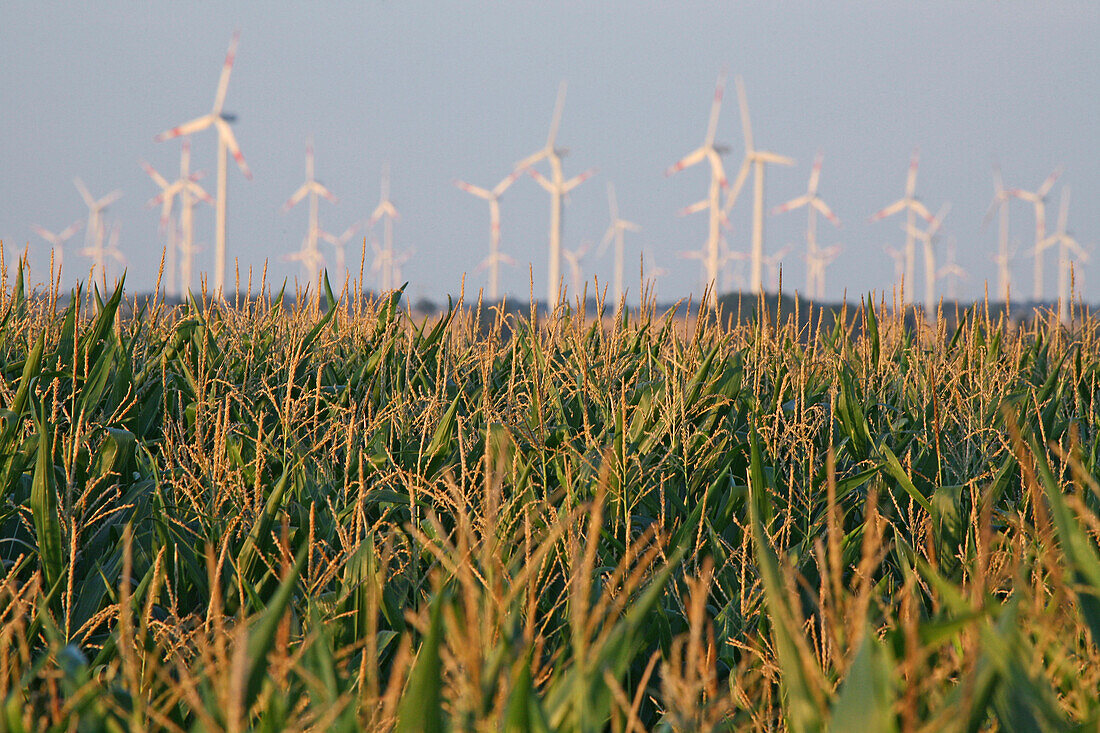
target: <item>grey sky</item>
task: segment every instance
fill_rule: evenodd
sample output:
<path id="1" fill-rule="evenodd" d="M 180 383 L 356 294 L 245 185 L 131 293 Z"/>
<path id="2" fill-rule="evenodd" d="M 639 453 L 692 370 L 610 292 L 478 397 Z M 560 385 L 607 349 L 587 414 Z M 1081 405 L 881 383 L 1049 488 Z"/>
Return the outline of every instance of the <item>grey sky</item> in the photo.
<path id="1" fill-rule="evenodd" d="M 160 5 L 121 2 L 4 4 L 0 11 L 0 235 L 9 251 L 29 243 L 35 276 L 45 278 L 49 248 L 28 229 L 33 222 L 55 231 L 87 213 L 70 179 L 79 174 L 97 195 L 121 187 L 126 194 L 108 213 L 122 224 L 120 245 L 129 258 L 131 288 L 150 288 L 162 247 L 155 213 L 143 205 L 157 190 L 136 164 L 143 157 L 168 176 L 177 169 L 178 144 L 153 142 L 154 134 L 209 110 L 229 35 L 238 26 L 243 34 L 225 109 L 240 115 L 234 129 L 256 178 L 250 182 L 230 170 L 229 257 L 259 268 L 267 257 L 275 280 L 299 274 L 277 257 L 298 247 L 307 226 L 304 206 L 284 216 L 277 209 L 304 179 L 304 141 L 315 135 L 318 177 L 341 199 L 337 206 L 322 202 L 321 224 L 337 233 L 374 209 L 382 162 L 392 165 L 397 246 L 417 249 L 405 272 L 413 297 L 454 294 L 465 270 L 468 293 L 485 282 L 474 270 L 487 251 L 488 205 L 452 187 L 453 177 L 491 186 L 544 142 L 558 80 L 570 83 L 559 143 L 568 149 L 566 176 L 597 165 L 600 174 L 574 191 L 566 207 L 565 247 L 601 238 L 608 222 L 606 182 L 616 183 L 622 216 L 642 224 L 644 232 L 628 238 L 628 286 L 637 294 L 637 250 L 672 272 L 658 285 L 663 299 L 698 290 L 698 263 L 676 259 L 676 251 L 700 247 L 705 237 L 705 215 L 677 219 L 676 210 L 705 196 L 707 177 L 703 165 L 666 179 L 662 170 L 701 143 L 716 75 L 723 66 L 744 77 L 758 145 L 797 158 L 796 168 L 768 170 L 768 207 L 803 193 L 815 149 L 826 153 L 820 193 L 845 223 L 841 229 L 820 225 L 822 245 L 843 242 L 846 251 L 828 271 L 827 296 L 890 286 L 894 268 L 881 245 L 904 241 L 896 219 L 869 225 L 868 214 L 901 195 L 910 149 L 919 144 L 922 154 L 918 194 L 932 210 L 952 201 L 944 232 L 957 237 L 960 263 L 972 274 L 959 293 L 977 297 L 987 277 L 993 284 L 995 232 L 979 228 L 992 194 L 990 157 L 1001 159 L 1007 186 L 1034 189 L 1058 162 L 1067 166 L 1050 204 L 1053 221 L 1062 182 L 1072 187 L 1071 229 L 1083 243 L 1100 241 L 1100 4 L 1090 2 L 1002 2 L 724 3 L 707 2 L 469 3 L 411 0 L 407 2 Z M 530 261 L 538 296 L 545 288 L 548 197 L 525 177 L 503 199 L 503 248 L 523 264 L 503 272 L 506 291 L 526 300 Z M 767 248 L 796 244 L 784 267 L 785 289 L 804 285 L 804 214 L 767 218 Z M 725 164 L 732 178 L 742 156 L 736 96 L 728 94 L 717 137 L 732 147 Z M 1012 207 L 1012 237 L 1025 252 L 1032 239 L 1032 213 L 1022 204 Z M 750 196 L 743 195 L 734 212 L 731 245 L 748 248 Z M 213 214 L 208 208 L 196 216 L 197 238 L 207 245 L 196 266 L 205 271 L 212 260 Z M 209 131 L 195 136 L 193 166 L 214 173 L 214 137 Z M 1019 259 L 1014 269 L 1016 293 L 1030 294 L 1030 261 Z M 66 263 L 70 278 L 86 277 L 88 264 L 72 247 Z M 586 273 L 610 278 L 611 255 L 589 259 Z M 1100 276 L 1088 274 L 1085 298 L 1100 301 Z M 1048 294 L 1054 291 L 1054 253 L 1048 259 Z"/>

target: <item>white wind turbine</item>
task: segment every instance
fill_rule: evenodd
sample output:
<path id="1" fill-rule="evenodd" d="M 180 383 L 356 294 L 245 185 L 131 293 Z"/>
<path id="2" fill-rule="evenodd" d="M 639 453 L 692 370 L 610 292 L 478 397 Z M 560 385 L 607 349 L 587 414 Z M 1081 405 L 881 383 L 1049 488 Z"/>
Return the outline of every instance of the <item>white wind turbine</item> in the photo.
<path id="1" fill-rule="evenodd" d="M 382 292 L 387 292 L 395 287 L 400 265 L 407 261 L 411 253 L 407 252 L 397 255 L 393 246 L 393 223 L 400 217 L 390 198 L 390 176 L 389 165 L 385 164 L 382 168 L 380 201 L 368 221 L 368 227 L 372 236 L 372 247 L 375 253 L 372 269 L 380 275 L 380 285 Z M 380 246 L 373 236 L 373 227 L 380 219 L 384 220 L 383 244 Z M 397 262 L 400 257 L 404 258 Z"/>
<path id="2" fill-rule="evenodd" d="M 1075 238 L 1067 232 L 1068 214 L 1070 199 L 1070 191 L 1069 186 L 1064 186 L 1061 193 L 1060 202 L 1060 207 L 1057 230 L 1047 238 L 1044 243 L 1046 247 L 1059 245 L 1059 267 L 1058 294 L 1059 318 L 1064 324 L 1069 321 L 1070 281 L 1071 255 L 1081 262 L 1088 262 L 1089 258 L 1087 253 Z"/>
<path id="3" fill-rule="evenodd" d="M 574 297 L 580 297 L 582 290 L 582 285 L 584 277 L 581 265 L 591 246 L 591 242 L 585 241 L 576 250 L 562 249 L 562 255 L 570 268 L 572 288 Z"/>
<path id="4" fill-rule="evenodd" d="M 122 195 L 121 190 L 116 190 L 98 199 L 93 196 L 80 178 L 75 176 L 74 184 L 89 210 L 89 214 L 85 229 L 85 244 L 84 249 L 90 251 L 98 251 L 103 250 L 103 244 L 106 233 L 102 217 L 104 212 L 109 205 L 119 199 Z"/>
<path id="5" fill-rule="evenodd" d="M 937 280 L 947 280 L 949 284 L 946 292 L 946 296 L 950 302 L 957 302 L 957 291 L 956 286 L 958 281 L 967 279 L 967 271 L 956 263 L 956 237 L 950 236 L 945 249 L 945 265 L 937 271 Z"/>
<path id="6" fill-rule="evenodd" d="M 885 244 L 883 247 L 884 252 L 894 261 L 894 285 L 896 286 L 903 281 L 904 274 L 906 263 L 906 250 L 896 248 L 889 244 Z"/>
<path id="7" fill-rule="evenodd" d="M 783 258 L 791 251 L 792 247 L 789 243 L 776 252 L 763 258 L 763 265 L 767 268 L 768 274 L 768 279 L 770 287 L 778 289 L 779 283 L 779 276 Z"/>
<path id="8" fill-rule="evenodd" d="M 282 255 L 279 260 L 286 262 L 299 262 L 302 269 L 303 282 L 315 284 L 319 293 L 320 283 L 320 274 L 324 264 L 324 259 L 315 242 L 311 244 L 310 237 L 306 236 L 302 241 L 301 247 L 295 252 Z"/>
<path id="9" fill-rule="evenodd" d="M 327 243 L 333 247 L 336 259 L 335 271 L 341 283 L 347 278 L 348 274 L 346 263 L 346 247 L 350 240 L 362 227 L 362 221 L 354 223 L 338 236 L 332 234 L 323 230 L 319 231 L 319 236 Z"/>
<path id="10" fill-rule="evenodd" d="M 807 295 L 820 301 L 824 299 L 826 267 L 838 258 L 842 250 L 842 245 L 835 244 L 825 248 L 815 248 L 813 256 L 807 254 L 806 258 L 807 264 Z"/>
<path id="11" fill-rule="evenodd" d="M 243 175 L 249 180 L 253 176 L 244 159 L 230 125 L 236 119 L 234 115 L 226 114 L 222 110 L 235 57 L 240 32 L 235 32 L 231 39 L 219 81 L 212 110 L 208 113 L 158 135 L 154 139 L 159 142 L 184 135 L 189 135 L 213 127 L 218 135 L 218 168 L 215 242 L 215 276 L 214 291 L 220 298 L 223 294 L 226 264 L 226 226 L 228 153 L 232 154 Z"/>
<path id="12" fill-rule="evenodd" d="M 872 215 L 868 221 L 875 222 L 903 211 L 907 211 L 907 220 L 903 228 L 906 232 L 905 257 L 905 266 L 902 292 L 903 304 L 906 292 L 911 294 L 915 275 L 915 241 L 912 233 L 915 229 L 915 216 L 919 215 L 930 223 L 933 218 L 927 208 L 916 198 L 915 193 L 919 164 L 919 149 L 914 149 L 910 161 L 904 194 L 902 198 L 887 206 Z"/>
<path id="13" fill-rule="evenodd" d="M 560 268 L 563 219 L 563 198 L 570 191 L 595 174 L 596 169 L 590 169 L 568 180 L 564 178 L 561 158 L 569 151 L 555 147 L 557 133 L 560 126 L 566 91 L 566 85 L 564 81 L 560 84 L 548 138 L 545 146 L 517 163 L 513 169 L 520 171 L 527 170 L 551 196 L 551 216 L 549 238 L 550 249 L 549 256 L 547 302 L 552 307 L 556 304 L 560 283 Z M 548 160 L 552 175 L 547 179 L 530 167 L 544 159 Z"/>
<path id="14" fill-rule="evenodd" d="M 181 278 L 184 294 L 190 291 L 191 270 L 193 247 L 193 197 L 208 204 L 214 205 L 214 199 L 196 182 L 202 178 L 202 173 L 190 173 L 190 138 L 184 138 L 181 145 L 180 177 L 170 183 L 146 161 L 140 161 L 141 166 L 162 191 L 145 204 L 150 207 L 161 205 L 160 227 L 162 232 L 167 229 L 168 240 L 166 266 L 168 272 L 166 291 L 168 295 L 175 295 L 176 252 L 185 253 Z M 182 240 L 177 238 L 179 230 L 174 223 L 172 215 L 173 199 L 180 197 L 180 220 L 182 228 Z"/>
<path id="15" fill-rule="evenodd" d="M 42 238 L 52 245 L 53 257 L 58 272 L 63 268 L 64 257 L 64 243 L 74 235 L 79 230 L 83 223 L 81 220 L 77 220 L 58 233 L 51 232 L 38 225 L 32 225 L 31 229 Z"/>
<path id="16" fill-rule="evenodd" d="M 818 195 L 817 191 L 824 154 L 818 151 L 813 164 L 806 193 L 774 208 L 771 213 L 776 214 L 790 211 L 806 206 L 808 213 L 807 236 L 807 296 L 818 298 L 822 298 L 824 294 L 824 266 L 835 259 L 835 255 L 825 261 L 820 255 L 817 244 L 816 231 L 816 215 L 818 211 L 836 226 L 840 227 L 840 221 L 832 211 Z"/>
<path id="17" fill-rule="evenodd" d="M 104 245 L 102 236 L 93 244 L 84 248 L 80 251 L 81 255 L 92 259 L 93 263 L 92 279 L 95 279 L 95 271 L 99 270 L 105 289 L 107 281 L 107 259 L 113 259 L 121 265 L 126 265 L 126 259 L 119 249 L 118 244 L 120 229 L 120 224 L 116 223 L 112 225 L 107 246 Z"/>
<path id="18" fill-rule="evenodd" d="M 1011 279 L 1010 263 L 1012 258 L 1009 249 L 1009 217 L 1008 202 L 1010 197 L 1003 184 L 1002 172 L 999 165 L 995 160 L 992 167 L 995 193 L 989 208 L 983 220 L 983 227 L 987 225 L 995 210 L 999 212 L 998 248 L 994 260 L 998 267 L 998 287 L 1002 298 L 1006 303 L 1010 297 Z"/>
<path id="19" fill-rule="evenodd" d="M 615 264 L 613 284 L 613 295 L 617 307 L 623 296 L 624 241 L 626 231 L 637 232 L 641 230 L 641 226 L 620 217 L 614 185 L 608 182 L 608 191 L 610 223 L 602 240 L 597 255 L 602 256 L 613 241 L 615 245 Z"/>
<path id="20" fill-rule="evenodd" d="M 499 266 L 503 263 L 512 264 L 515 260 L 500 252 L 500 208 L 499 201 L 504 192 L 521 176 L 524 170 L 518 168 L 499 182 L 490 190 L 473 185 L 461 180 L 454 180 L 454 185 L 463 191 L 488 201 L 490 210 L 490 245 L 488 257 L 479 264 L 478 269 L 489 269 L 489 298 L 494 301 L 499 298 Z"/>
<path id="21" fill-rule="evenodd" d="M 719 241 L 721 236 L 720 227 L 724 217 L 720 202 L 720 191 L 729 186 L 721 160 L 721 155 L 727 152 L 727 147 L 715 144 L 715 140 L 727 73 L 723 70 L 718 76 L 703 144 L 685 156 L 666 170 L 664 175 L 669 176 L 706 160 L 710 166 L 711 177 L 707 198 L 680 210 L 679 215 L 685 215 L 706 209 L 709 213 L 708 234 L 704 249 L 697 255 L 703 264 L 706 280 L 705 288 L 709 294 L 709 306 L 715 305 L 717 298 L 717 282 L 720 266 Z"/>
<path id="22" fill-rule="evenodd" d="M 1017 188 L 1006 191 L 1006 195 L 1032 203 L 1034 208 L 1035 224 L 1035 233 L 1033 298 L 1035 302 L 1041 301 L 1043 296 L 1044 275 L 1043 270 L 1043 254 L 1050 245 L 1046 232 L 1046 198 L 1055 182 L 1061 174 L 1063 169 L 1060 165 L 1046 178 L 1036 191 L 1032 192 Z"/>
<path id="23" fill-rule="evenodd" d="M 758 150 L 754 147 L 750 116 L 744 87 L 742 79 L 738 76 L 736 81 L 745 147 L 745 156 L 735 182 L 729 192 L 723 210 L 727 214 L 733 207 L 746 180 L 751 168 L 754 176 L 753 224 L 749 287 L 751 292 L 758 293 L 763 289 L 763 267 L 765 263 L 764 246 L 764 217 L 765 165 L 770 164 L 793 166 L 796 162 L 792 158 L 767 151 Z"/>
<path id="24" fill-rule="evenodd" d="M 902 225 L 909 236 L 920 241 L 923 245 L 924 254 L 925 286 L 925 306 L 929 314 L 935 313 L 936 304 L 936 283 L 938 272 L 936 265 L 935 245 L 944 219 L 951 207 L 950 203 L 945 203 L 939 210 L 926 229 L 922 230 L 914 226 Z"/>
<path id="25" fill-rule="evenodd" d="M 307 197 L 309 198 L 309 215 L 308 228 L 304 245 L 307 250 L 316 253 L 316 257 L 310 255 L 307 259 L 311 266 L 319 260 L 323 264 L 323 257 L 319 254 L 318 240 L 321 235 L 321 231 L 318 220 L 319 197 L 323 197 L 333 203 L 337 202 L 336 197 L 322 184 L 315 177 L 314 149 L 311 137 L 306 144 L 306 180 L 282 206 L 282 212 L 286 213 Z M 317 277 L 317 287 L 320 288 L 320 265 L 309 277 Z M 307 260 L 302 259 L 303 267 L 307 265 Z"/>

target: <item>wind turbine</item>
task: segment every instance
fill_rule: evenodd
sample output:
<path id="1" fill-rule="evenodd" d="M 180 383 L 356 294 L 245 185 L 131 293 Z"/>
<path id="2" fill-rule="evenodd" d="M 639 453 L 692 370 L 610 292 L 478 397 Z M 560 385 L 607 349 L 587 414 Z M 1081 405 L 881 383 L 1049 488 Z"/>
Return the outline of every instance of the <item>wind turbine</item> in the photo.
<path id="1" fill-rule="evenodd" d="M 181 145 L 180 177 L 173 182 L 169 182 L 147 162 L 140 160 L 140 165 L 162 191 L 145 204 L 149 207 L 161 205 L 160 231 L 168 230 L 167 264 L 168 278 L 166 284 L 166 291 L 170 296 L 175 294 L 175 275 L 177 250 L 191 252 L 193 236 L 193 205 L 192 196 L 212 205 L 214 201 L 204 189 L 196 182 L 202 178 L 202 173 L 190 174 L 190 145 L 189 138 L 184 138 Z M 183 244 L 177 239 L 178 229 L 172 221 L 173 198 L 180 197 L 181 222 L 183 231 Z M 185 266 L 187 273 L 184 284 L 184 292 L 188 292 L 190 287 L 190 259 Z"/>
<path id="2" fill-rule="evenodd" d="M 584 279 L 581 264 L 582 261 L 590 249 L 591 243 L 585 240 L 576 250 L 563 249 L 562 254 L 570 268 L 573 292 L 575 297 L 579 297 L 581 292 L 581 284 Z"/>
<path id="3" fill-rule="evenodd" d="M 122 195 L 121 190 L 116 190 L 98 199 L 94 198 L 83 182 L 79 177 L 74 177 L 74 183 L 89 210 L 89 214 L 85 231 L 85 249 L 91 251 L 98 251 L 103 249 L 103 242 L 105 235 L 105 231 L 102 217 L 103 213 L 109 205 L 119 199 Z"/>
<path id="4" fill-rule="evenodd" d="M 886 218 L 902 211 L 907 211 L 907 220 L 904 229 L 906 233 L 903 298 L 906 291 L 911 292 L 913 280 L 915 275 L 915 241 L 912 233 L 915 229 L 915 216 L 919 215 L 930 223 L 934 219 L 927 208 L 916 198 L 915 193 L 919 162 L 919 149 L 914 149 L 910 161 L 904 194 L 902 198 L 887 206 L 872 215 L 868 220 L 874 222 Z"/>
<path id="5" fill-rule="evenodd" d="M 702 261 L 706 275 L 709 301 L 706 305 L 715 306 L 717 299 L 716 292 L 720 257 L 719 253 L 720 227 L 724 217 L 720 202 L 720 191 L 729 186 L 721 160 L 721 155 L 728 151 L 727 147 L 715 144 L 715 140 L 727 73 L 723 70 L 718 76 L 703 144 L 682 158 L 665 171 L 665 175 L 670 176 L 705 160 L 710 164 L 711 177 L 707 198 L 683 209 L 678 213 L 685 215 L 706 209 L 709 213 L 707 240 L 699 257 Z"/>
<path id="6" fill-rule="evenodd" d="M 362 222 L 356 222 L 349 226 L 341 235 L 337 236 L 321 229 L 318 233 L 322 239 L 333 247 L 336 257 L 336 264 L 335 271 L 342 281 L 347 277 L 346 256 L 346 247 L 350 240 L 362 227 Z"/>
<path id="7" fill-rule="evenodd" d="M 226 245 L 227 173 L 228 168 L 227 155 L 231 153 L 243 175 L 249 180 L 253 176 L 244 159 L 230 125 L 236 119 L 235 115 L 226 114 L 222 110 L 235 57 L 240 31 L 234 33 L 231 39 L 217 88 L 213 107 L 209 113 L 161 133 L 154 138 L 158 142 L 184 135 L 189 135 L 213 127 L 218 135 L 218 169 L 215 244 L 215 278 L 214 291 L 219 297 L 223 296 L 225 275 Z"/>
<path id="8" fill-rule="evenodd" d="M 99 270 L 105 288 L 107 281 L 107 273 L 106 260 L 110 258 L 122 265 L 126 265 L 126 260 L 119 249 L 118 244 L 120 229 L 120 224 L 114 223 L 111 228 L 108 243 L 105 247 L 101 235 L 95 243 L 82 249 L 79 253 L 93 260 L 93 280 L 95 269 Z"/>
<path id="9" fill-rule="evenodd" d="M 285 262 L 300 262 L 303 274 L 303 281 L 314 284 L 320 289 L 320 274 L 324 264 L 324 259 L 315 242 L 312 242 L 308 235 L 302 239 L 301 247 L 295 252 L 283 255 L 279 258 Z"/>
<path id="10" fill-rule="evenodd" d="M 914 226 L 903 226 L 909 237 L 919 240 L 923 243 L 925 266 L 925 306 L 929 314 L 933 313 L 936 306 L 936 298 L 935 287 L 938 272 L 936 268 L 935 247 L 938 235 L 944 219 L 951 207 L 950 203 L 945 203 L 939 210 L 926 229 L 922 230 Z"/>
<path id="11" fill-rule="evenodd" d="M 37 234 L 51 244 L 58 272 L 62 268 L 64 260 L 64 243 L 74 235 L 79 230 L 83 223 L 81 220 L 77 220 L 58 233 L 51 232 L 38 225 L 32 225 L 31 229 Z"/>
<path id="12" fill-rule="evenodd" d="M 776 252 L 763 258 L 763 265 L 768 269 L 768 278 L 770 286 L 778 289 L 779 273 L 783 258 L 791 251 L 792 246 L 788 244 Z"/>
<path id="13" fill-rule="evenodd" d="M 472 185 L 462 180 L 454 180 L 454 185 L 463 191 L 488 201 L 490 209 L 490 248 L 488 257 L 479 265 L 479 269 L 488 268 L 490 273 L 489 282 L 489 298 L 494 301 L 498 299 L 499 293 L 499 265 L 503 262 L 515 262 L 511 258 L 500 253 L 500 211 L 499 200 L 501 196 L 522 174 L 524 169 L 518 168 L 494 186 L 491 190 Z"/>
<path id="14" fill-rule="evenodd" d="M 817 245 L 816 232 L 816 215 L 818 211 L 836 226 L 840 227 L 840 221 L 831 210 L 817 194 L 820 172 L 824 155 L 818 151 L 814 161 L 809 180 L 807 193 L 772 209 L 773 214 L 783 213 L 806 206 L 808 213 L 807 236 L 807 294 L 812 297 L 822 298 L 824 287 L 824 269 Z"/>
<path id="15" fill-rule="evenodd" d="M 375 256 L 372 262 L 372 271 L 378 274 L 381 292 L 387 292 L 394 289 L 401 280 L 401 273 L 400 266 L 409 260 L 414 250 L 407 250 L 397 254 L 392 248 L 383 248 L 372 236 L 371 243 Z"/>
<path id="16" fill-rule="evenodd" d="M 388 162 L 382 168 L 380 200 L 368 221 L 368 228 L 372 234 L 372 246 L 376 255 L 371 269 L 381 274 L 380 286 L 383 292 L 391 290 L 397 285 L 394 281 L 399 270 L 399 265 L 408 259 L 410 253 L 404 253 L 404 258 L 400 263 L 396 262 L 393 246 L 393 222 L 399 218 L 399 214 L 390 199 L 390 173 Z M 380 219 L 384 219 L 384 239 L 381 248 L 373 237 L 373 227 Z"/>
<path id="17" fill-rule="evenodd" d="M 1082 262 L 1088 262 L 1088 255 L 1075 238 L 1067 232 L 1068 214 L 1070 199 L 1070 190 L 1068 185 L 1063 187 L 1060 199 L 1060 207 L 1058 223 L 1056 232 L 1047 237 L 1043 245 L 1047 247 L 1057 244 L 1059 248 L 1059 287 L 1058 291 L 1059 305 L 1059 318 L 1064 324 L 1069 320 L 1070 282 L 1070 258 L 1071 254 Z"/>
<path id="18" fill-rule="evenodd" d="M 1043 289 L 1043 253 L 1049 245 L 1046 233 L 1046 215 L 1045 210 L 1046 198 L 1056 180 L 1064 170 L 1059 166 L 1046 178 L 1036 191 L 1032 192 L 1017 188 L 1006 191 L 1006 195 L 1033 203 L 1036 228 L 1034 253 L 1035 257 L 1033 299 L 1037 302 L 1042 301 Z"/>
<path id="19" fill-rule="evenodd" d="M 824 299 L 826 268 L 840 255 L 843 245 L 835 244 L 825 248 L 815 248 L 813 255 L 806 254 L 807 266 L 807 295 L 820 301 Z"/>
<path id="20" fill-rule="evenodd" d="M 946 247 L 945 258 L 946 262 L 944 266 L 938 270 L 936 276 L 938 280 L 944 280 L 949 279 L 950 284 L 946 293 L 947 298 L 952 302 L 957 302 L 957 298 L 956 285 L 958 280 L 967 279 L 967 271 L 956 263 L 956 238 L 952 236 L 948 238 Z"/>
<path id="21" fill-rule="evenodd" d="M 601 256 L 605 253 L 608 246 L 614 241 L 615 247 L 615 265 L 613 285 L 613 293 L 616 305 L 620 302 L 623 296 L 624 240 L 626 231 L 639 232 L 641 227 L 620 217 L 614 185 L 609 182 L 607 187 L 609 204 L 610 223 L 602 240 L 597 254 Z"/>
<path id="22" fill-rule="evenodd" d="M 885 244 L 883 247 L 884 252 L 894 261 L 894 284 L 903 283 L 904 274 L 906 262 L 906 253 L 904 249 L 898 249 L 889 244 Z"/>
<path id="23" fill-rule="evenodd" d="M 1004 187 L 1000 165 L 995 160 L 992 167 L 995 194 L 989 208 L 983 220 L 983 227 L 987 225 L 995 210 L 999 211 L 998 249 L 994 259 L 998 267 L 998 282 L 1000 295 L 1007 302 L 1010 294 L 1011 280 L 1008 225 L 1009 227 L 1008 193 Z"/>
<path id="24" fill-rule="evenodd" d="M 515 164 L 514 170 L 527 170 L 551 196 L 551 216 L 549 238 L 550 247 L 549 258 L 547 303 L 551 306 L 555 305 L 560 283 L 560 267 L 563 221 L 563 196 L 596 173 L 596 169 L 590 169 L 568 180 L 564 178 L 561 159 L 569 151 L 555 147 L 556 137 L 560 124 L 566 93 L 566 85 L 564 81 L 560 84 L 547 142 L 544 147 Z M 548 179 L 530 167 L 544 159 L 548 160 L 552 176 Z"/>
<path id="25" fill-rule="evenodd" d="M 283 205 L 281 210 L 284 214 L 289 211 L 308 196 L 309 200 L 309 218 L 308 229 L 304 247 L 314 254 L 307 257 L 309 263 L 315 263 L 318 257 L 323 262 L 318 247 L 318 240 L 321 231 L 318 222 L 318 213 L 319 197 L 323 197 L 333 203 L 337 202 L 336 197 L 322 184 L 316 180 L 315 175 L 314 152 L 313 141 L 311 137 L 306 144 L 306 180 Z M 312 277 L 317 277 L 317 287 L 320 288 L 320 272 L 319 268 L 313 271 Z M 304 268 L 307 260 L 302 260 Z"/>
<path id="26" fill-rule="evenodd" d="M 751 169 L 754 175 L 753 223 L 750 280 L 750 292 L 759 293 L 763 287 L 762 277 L 764 262 L 764 200 L 765 166 L 769 164 L 792 166 L 796 163 L 792 158 L 767 151 L 756 150 L 753 144 L 751 122 L 743 80 L 738 75 L 736 82 L 745 146 L 745 156 L 735 182 L 727 195 L 727 199 L 723 211 L 727 214 L 733 207 Z"/>

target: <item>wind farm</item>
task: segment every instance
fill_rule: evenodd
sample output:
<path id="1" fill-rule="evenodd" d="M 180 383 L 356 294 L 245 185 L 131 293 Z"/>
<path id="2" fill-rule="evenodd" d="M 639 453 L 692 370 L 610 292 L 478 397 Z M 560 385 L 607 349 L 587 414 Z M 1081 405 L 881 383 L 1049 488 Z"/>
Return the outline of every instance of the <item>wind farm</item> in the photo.
<path id="1" fill-rule="evenodd" d="M 1088 4 L 882 3 L 444 3 L 135 5 L 106 0 L 93 5 L 11 4 L 4 11 L 0 178 L 0 729 L 16 731 L 566 731 L 573 732 L 1094 730 L 1100 718 L 1100 283 L 1092 272 L 1100 223 L 1099 9 Z"/>

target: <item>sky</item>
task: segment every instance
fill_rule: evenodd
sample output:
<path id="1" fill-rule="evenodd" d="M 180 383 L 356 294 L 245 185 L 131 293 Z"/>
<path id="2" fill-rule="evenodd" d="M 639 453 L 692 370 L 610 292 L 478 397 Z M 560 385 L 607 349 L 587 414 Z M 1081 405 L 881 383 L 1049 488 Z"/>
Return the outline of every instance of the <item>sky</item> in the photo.
<path id="1" fill-rule="evenodd" d="M 662 301 L 701 291 L 699 262 L 678 257 L 706 241 L 706 215 L 676 217 L 677 210 L 705 196 L 710 175 L 703 164 L 666 178 L 664 169 L 702 143 L 717 74 L 726 67 L 732 76 L 716 139 L 730 147 L 724 166 L 732 179 L 744 152 L 732 75 L 744 79 L 757 146 L 796 158 L 796 166 L 768 168 L 765 200 L 769 208 L 804 192 L 815 150 L 825 153 L 819 193 L 843 221 L 840 229 L 819 221 L 820 245 L 843 244 L 843 252 L 827 271 L 826 298 L 892 287 L 895 266 L 882 248 L 905 243 L 899 217 L 869 224 L 868 215 L 902 195 L 910 151 L 919 146 L 922 158 L 916 194 L 934 211 L 950 201 L 941 248 L 953 237 L 967 278 L 956 285 L 960 298 L 981 297 L 987 279 L 995 289 L 996 226 L 981 227 L 993 194 L 990 161 L 1000 160 L 1007 186 L 1034 189 L 1060 163 L 1066 170 L 1049 197 L 1052 229 L 1063 185 L 1072 188 L 1069 228 L 1084 245 L 1100 241 L 1100 6 L 1094 2 L 973 1 L 784 3 L 678 2 L 386 2 L 148 4 L 106 0 L 94 3 L 3 3 L 0 13 L 0 238 L 9 252 L 28 247 L 33 279 L 48 279 L 49 246 L 30 230 L 33 223 L 55 231 L 88 214 L 71 180 L 79 175 L 97 195 L 124 190 L 105 216 L 120 225 L 119 246 L 128 260 L 128 290 L 152 288 L 164 245 L 156 211 L 144 205 L 158 190 L 138 165 L 141 159 L 174 178 L 180 153 L 177 142 L 153 142 L 156 133 L 209 111 L 230 35 L 240 29 L 240 44 L 225 106 L 254 179 L 249 182 L 231 165 L 229 176 L 228 255 L 277 283 L 300 276 L 300 269 L 279 257 L 299 248 L 308 226 L 305 205 L 283 214 L 279 208 L 304 179 L 304 141 L 315 138 L 317 176 L 340 200 L 321 203 L 320 224 L 335 234 L 368 217 L 378 201 L 380 170 L 391 166 L 396 246 L 415 250 L 403 272 L 413 299 L 458 295 L 465 272 L 467 297 L 486 283 L 476 266 L 488 254 L 488 204 L 455 188 L 455 177 L 489 187 L 544 144 L 559 81 L 568 81 L 568 93 L 559 138 L 567 178 L 595 165 L 599 174 L 573 190 L 565 206 L 564 247 L 600 242 L 609 222 L 606 184 L 616 184 L 621 215 L 643 227 L 626 238 L 628 298 L 638 297 L 639 262 L 669 270 L 656 284 Z M 523 177 L 502 198 L 502 249 L 521 263 L 502 272 L 502 287 L 513 298 L 545 295 L 550 197 L 533 180 Z M 765 249 L 793 248 L 783 261 L 784 291 L 805 287 L 805 216 L 802 212 L 766 217 Z M 1010 237 L 1019 249 L 1013 268 L 1014 294 L 1031 295 L 1032 207 L 1017 200 L 1011 208 Z M 212 268 L 214 213 L 196 209 L 197 271 Z M 749 189 L 736 205 L 727 237 L 733 250 L 748 250 L 751 224 Z M 195 136 L 192 168 L 209 172 L 202 185 L 214 192 L 215 138 L 210 130 Z M 82 231 L 67 246 L 65 285 L 88 278 Z M 613 257 L 590 253 L 584 275 L 610 281 Z M 1085 301 L 1100 302 L 1100 276 L 1087 267 L 1077 276 Z M 1045 294 L 1055 297 L 1055 253 L 1049 251 Z"/>

